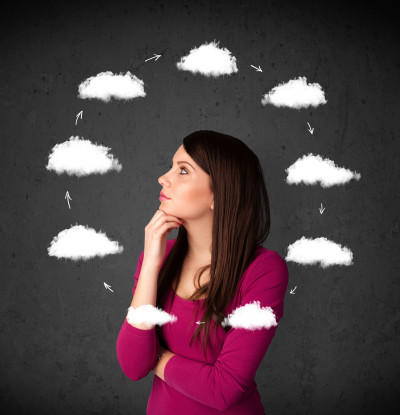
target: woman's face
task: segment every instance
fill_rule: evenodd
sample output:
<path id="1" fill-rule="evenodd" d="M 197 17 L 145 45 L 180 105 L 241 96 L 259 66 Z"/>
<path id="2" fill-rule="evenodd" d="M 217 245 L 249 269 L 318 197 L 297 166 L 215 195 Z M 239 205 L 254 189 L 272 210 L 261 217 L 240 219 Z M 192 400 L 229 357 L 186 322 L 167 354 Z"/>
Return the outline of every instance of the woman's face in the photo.
<path id="1" fill-rule="evenodd" d="M 162 187 L 161 191 L 170 199 L 161 201 L 160 208 L 167 214 L 178 217 L 184 221 L 198 219 L 213 212 L 210 208 L 213 202 L 213 194 L 211 191 L 211 177 L 201 169 L 190 157 L 184 149 L 182 144 L 175 154 L 173 158 L 171 169 L 157 180 Z"/>

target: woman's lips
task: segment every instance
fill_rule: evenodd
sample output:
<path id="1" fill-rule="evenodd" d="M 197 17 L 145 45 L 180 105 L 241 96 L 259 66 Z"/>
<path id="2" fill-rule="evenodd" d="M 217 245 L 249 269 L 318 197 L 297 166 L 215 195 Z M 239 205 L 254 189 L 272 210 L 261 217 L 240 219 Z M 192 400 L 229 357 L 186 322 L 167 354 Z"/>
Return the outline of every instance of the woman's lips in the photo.
<path id="1" fill-rule="evenodd" d="M 170 199 L 164 196 L 160 195 L 159 200 L 161 201 L 165 201 L 170 200 Z"/>

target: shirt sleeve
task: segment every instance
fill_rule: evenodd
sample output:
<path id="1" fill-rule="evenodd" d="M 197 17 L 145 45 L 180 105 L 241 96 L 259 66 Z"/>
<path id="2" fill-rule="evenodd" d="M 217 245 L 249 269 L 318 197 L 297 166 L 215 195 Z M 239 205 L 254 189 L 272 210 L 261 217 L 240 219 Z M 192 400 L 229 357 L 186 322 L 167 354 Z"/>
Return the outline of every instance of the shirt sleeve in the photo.
<path id="1" fill-rule="evenodd" d="M 117 358 L 124 374 L 131 380 L 136 381 L 144 378 L 154 368 L 159 352 L 159 340 L 154 327 L 148 330 L 138 328 L 131 325 L 125 318 L 119 333 L 116 345 Z M 137 266 L 136 272 L 134 276 L 135 284 L 132 292 L 135 293 L 136 288 L 143 261 L 144 251 L 141 252 Z"/>
<path id="2" fill-rule="evenodd" d="M 253 380 L 257 370 L 271 342 L 277 327 L 272 325 L 271 327 L 253 331 L 248 329 L 231 327 L 225 337 L 223 347 L 215 363 L 211 365 L 186 358 L 176 353 L 167 363 L 164 372 L 165 382 L 182 394 L 207 406 L 223 411 L 240 401 Z M 259 301 L 261 307 L 271 307 L 275 315 L 276 323 L 283 315 L 283 302 L 288 283 L 288 270 L 286 262 L 275 251 L 269 251 L 254 267 L 243 289 L 240 306 Z"/>

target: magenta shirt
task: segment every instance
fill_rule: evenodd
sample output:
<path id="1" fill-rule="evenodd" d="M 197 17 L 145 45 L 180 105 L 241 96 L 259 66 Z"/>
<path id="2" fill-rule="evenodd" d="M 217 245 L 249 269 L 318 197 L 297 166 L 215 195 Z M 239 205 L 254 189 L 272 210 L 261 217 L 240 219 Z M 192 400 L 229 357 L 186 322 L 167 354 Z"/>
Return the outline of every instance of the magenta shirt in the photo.
<path id="1" fill-rule="evenodd" d="M 164 374 L 165 381 L 154 374 L 153 384 L 147 406 L 146 415 L 210 415 L 214 414 L 245 415 L 264 415 L 264 409 L 254 378 L 257 370 L 265 355 L 277 328 L 273 326 L 268 329 L 253 330 L 229 327 L 227 333 L 222 326 L 210 334 L 206 361 L 202 349 L 202 337 L 196 339 L 189 348 L 190 339 L 197 327 L 196 321 L 201 320 L 203 310 L 199 310 L 197 317 L 190 326 L 194 305 L 201 300 L 189 301 L 175 295 L 174 304 L 169 312 L 169 308 L 173 292 L 172 287 L 163 305 L 163 310 L 178 318 L 175 322 L 164 324 L 160 329 L 160 335 L 169 350 L 175 354 L 166 364 Z M 234 299 L 224 312 L 226 317 L 236 308 L 258 300 L 261 307 L 271 306 L 278 324 L 283 315 L 283 303 L 288 281 L 288 270 L 286 262 L 278 254 L 259 245 L 256 258 L 245 271 L 241 279 Z M 134 327 L 125 320 L 120 331 L 116 345 L 117 357 L 123 372 L 130 380 L 137 381 L 145 377 L 155 366 L 160 344 L 155 329 L 143 330 Z M 144 251 L 139 258 L 135 276 L 134 294 L 142 264 Z M 167 240 L 166 258 L 177 239 Z"/>

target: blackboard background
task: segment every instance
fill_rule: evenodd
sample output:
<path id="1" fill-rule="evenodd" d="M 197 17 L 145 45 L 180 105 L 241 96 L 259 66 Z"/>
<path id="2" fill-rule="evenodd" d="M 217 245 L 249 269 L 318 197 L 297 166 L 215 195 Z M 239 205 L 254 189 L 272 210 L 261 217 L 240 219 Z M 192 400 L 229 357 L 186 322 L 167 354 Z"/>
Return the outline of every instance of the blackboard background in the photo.
<path id="1" fill-rule="evenodd" d="M 267 413 L 290 414 L 389 414 L 399 406 L 400 281 L 399 276 L 399 81 L 400 57 L 396 15 L 388 3 L 361 2 L 356 5 L 333 2 L 223 2 L 215 1 L 183 2 L 123 1 L 83 3 L 71 2 L 2 4 L 1 45 L 1 210 L 0 233 L 2 237 L 0 398 L 2 407 L 11 413 L 108 414 L 144 414 L 154 373 L 135 383 L 124 377 L 116 357 L 115 342 L 131 300 L 134 270 L 144 245 L 144 228 L 159 206 L 157 178 L 165 172 L 172 157 L 186 135 L 198 129 L 211 129 L 239 137 L 256 152 L 263 166 L 271 204 L 271 233 L 264 245 L 286 257 L 287 246 L 303 236 L 313 238 L 323 236 L 352 249 L 354 265 L 327 268 L 288 263 L 290 279 L 283 320 L 255 378 Z M 122 164 L 122 171 L 82 178 L 55 174 L 44 169 L 51 149 L 74 134 L 108 146 Z M 47 256 L 47 249 L 54 235 L 74 224 L 89 225 L 123 244 L 123 254 L 76 262 Z M 326 189 L 319 186 L 287 185 L 285 169 L 305 154 L 312 152 L 331 159 L 338 165 L 361 173 L 361 180 Z M 81 100 L 77 96 L 80 81 L 107 70 L 117 73 L 129 71 L 145 81 L 146 97 L 128 101 Z M 239 73 L 215 79 L 176 70 L 175 64 L 193 48 L 216 39 L 236 57 Z M 322 85 L 329 103 L 316 108 L 297 110 L 260 105 L 261 98 L 271 87 L 299 76 Z M 64 197 L 67 190 L 72 198 L 70 210 Z M 75 125 L 76 114 L 83 109 L 83 118 Z M 308 131 L 307 121 L 315 128 L 313 136 Z M 155 54 L 163 57 L 144 62 Z M 115 292 L 104 289 L 106 281 Z M 261 66 L 262 74 L 250 65 Z M 319 214 L 321 202 L 326 210 Z M 294 296 L 288 292 L 297 286 Z"/>

